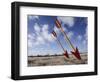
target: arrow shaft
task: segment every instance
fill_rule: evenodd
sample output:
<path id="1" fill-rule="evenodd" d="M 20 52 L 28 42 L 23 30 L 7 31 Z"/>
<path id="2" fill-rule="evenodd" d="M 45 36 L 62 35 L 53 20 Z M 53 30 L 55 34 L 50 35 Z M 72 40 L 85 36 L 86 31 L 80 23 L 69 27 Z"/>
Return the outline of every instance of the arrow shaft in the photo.
<path id="1" fill-rule="evenodd" d="M 62 27 L 61 26 L 61 30 L 63 34 L 64 35 L 66 40 L 69 44 L 69 45 L 75 52 L 75 49 L 73 45 L 67 35 L 64 31 Z"/>
<path id="2" fill-rule="evenodd" d="M 60 22 L 56 19 L 56 23 L 55 21 L 57 27 L 60 29 L 64 36 L 66 40 L 67 43 L 68 41 L 69 46 L 73 49 L 72 54 L 76 56 L 74 57 L 78 57 L 76 58 L 81 59 L 80 53 L 79 52 L 77 48 L 75 49 L 73 45 L 65 32 L 62 27 Z M 68 56 L 67 55 L 67 57 L 68 57 Z"/>
<path id="3" fill-rule="evenodd" d="M 65 50 L 59 40 L 57 38 L 57 42 L 61 47 L 62 49 L 65 53 Z"/>
<path id="4" fill-rule="evenodd" d="M 55 37 L 52 38 L 56 38 L 56 40 L 57 42 L 64 52 L 65 52 L 65 50 L 60 41 Z"/>

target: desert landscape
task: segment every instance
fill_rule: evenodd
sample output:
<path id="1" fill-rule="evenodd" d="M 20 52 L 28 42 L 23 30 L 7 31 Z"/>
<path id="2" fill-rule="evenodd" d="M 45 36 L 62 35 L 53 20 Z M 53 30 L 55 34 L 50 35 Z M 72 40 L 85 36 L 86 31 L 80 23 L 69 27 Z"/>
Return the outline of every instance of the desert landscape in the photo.
<path id="1" fill-rule="evenodd" d="M 63 55 L 53 55 L 39 56 L 41 55 L 35 56 L 28 56 L 28 65 L 29 67 L 34 66 L 47 66 L 60 65 L 73 65 L 86 64 L 88 63 L 88 60 L 87 53 L 83 53 L 82 55 L 81 53 L 81 58 L 83 59 L 79 60 L 77 58 L 76 59 L 74 55 L 70 54 L 69 57 L 70 58 L 67 58 Z"/>

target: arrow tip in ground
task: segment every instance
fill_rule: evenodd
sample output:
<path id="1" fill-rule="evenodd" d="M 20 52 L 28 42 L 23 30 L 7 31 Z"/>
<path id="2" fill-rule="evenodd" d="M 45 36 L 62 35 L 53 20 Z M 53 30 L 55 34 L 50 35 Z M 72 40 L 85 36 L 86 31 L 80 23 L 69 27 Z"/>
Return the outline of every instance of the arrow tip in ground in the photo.
<path id="1" fill-rule="evenodd" d="M 77 59 L 81 60 L 81 57 L 78 49 L 77 46 L 75 51 L 71 51 L 71 52 Z"/>
<path id="2" fill-rule="evenodd" d="M 69 56 L 67 50 L 64 52 L 64 56 L 68 58 L 69 58 Z"/>

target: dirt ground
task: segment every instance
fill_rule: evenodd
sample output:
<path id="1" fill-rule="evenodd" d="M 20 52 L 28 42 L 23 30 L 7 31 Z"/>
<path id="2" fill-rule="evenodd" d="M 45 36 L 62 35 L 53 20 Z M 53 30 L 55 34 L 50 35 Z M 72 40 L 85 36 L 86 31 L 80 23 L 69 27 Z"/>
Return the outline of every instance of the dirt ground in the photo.
<path id="1" fill-rule="evenodd" d="M 28 56 L 28 64 L 29 68 L 31 66 L 47 66 L 60 65 L 74 65 L 83 64 L 87 64 L 88 62 L 87 63 L 88 59 L 87 61 L 88 58 L 86 54 L 82 55 L 81 56 L 82 59 L 80 60 L 76 59 L 73 55 L 69 55 L 70 58 L 69 59 L 62 55 L 58 56 L 50 56 L 36 57 L 37 56 L 33 57 L 35 56 Z"/>

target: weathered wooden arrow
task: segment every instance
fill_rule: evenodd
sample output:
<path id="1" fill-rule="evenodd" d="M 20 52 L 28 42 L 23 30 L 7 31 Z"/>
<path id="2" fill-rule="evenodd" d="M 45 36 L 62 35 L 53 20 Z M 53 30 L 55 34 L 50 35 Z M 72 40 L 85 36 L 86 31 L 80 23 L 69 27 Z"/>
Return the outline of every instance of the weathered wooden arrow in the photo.
<path id="1" fill-rule="evenodd" d="M 55 37 L 57 42 L 64 52 L 64 56 L 68 58 L 69 58 L 67 50 L 66 51 L 59 40 L 58 38 L 57 40 L 57 35 L 55 31 L 52 31 L 52 35 Z"/>
<path id="2" fill-rule="evenodd" d="M 62 27 L 60 22 L 56 19 L 55 23 L 57 27 L 58 28 L 59 28 L 65 37 L 65 38 L 69 45 L 73 50 L 73 51 L 70 52 L 78 59 L 81 60 L 81 57 L 79 51 L 77 47 L 75 49 L 67 35 Z"/>

